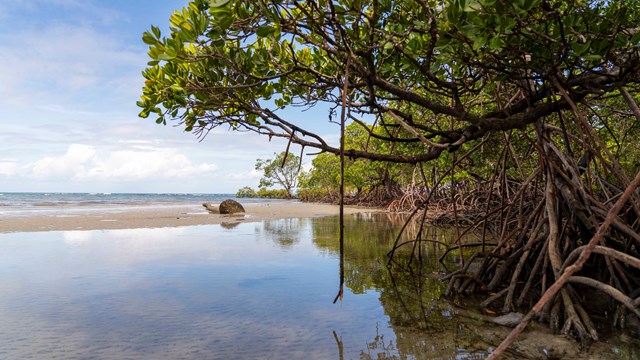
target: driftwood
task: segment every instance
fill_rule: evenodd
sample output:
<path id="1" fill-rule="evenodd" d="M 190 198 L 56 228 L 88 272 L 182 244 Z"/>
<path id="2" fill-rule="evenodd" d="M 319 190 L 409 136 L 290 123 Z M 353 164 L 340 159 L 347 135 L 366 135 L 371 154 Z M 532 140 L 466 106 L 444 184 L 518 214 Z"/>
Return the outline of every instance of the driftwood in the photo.
<path id="1" fill-rule="evenodd" d="M 220 212 L 218 206 L 216 206 L 211 203 L 203 203 L 202 206 L 206 208 L 207 211 L 214 214 L 219 214 Z"/>

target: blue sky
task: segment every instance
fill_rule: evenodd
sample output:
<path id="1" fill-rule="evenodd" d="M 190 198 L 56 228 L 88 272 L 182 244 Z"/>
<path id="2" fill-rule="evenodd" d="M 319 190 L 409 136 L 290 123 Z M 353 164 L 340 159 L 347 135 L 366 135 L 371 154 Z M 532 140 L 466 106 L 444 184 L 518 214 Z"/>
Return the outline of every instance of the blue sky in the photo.
<path id="1" fill-rule="evenodd" d="M 216 130 L 202 141 L 176 127 L 156 125 L 152 119 L 137 118 L 139 110 L 135 104 L 140 95 L 143 82 L 141 74 L 148 60 L 141 36 L 153 23 L 167 33 L 169 17 L 173 11 L 186 5 L 188 1 L 112 0 L 108 1 L 82 0 L 0 0 L 0 158 L 0 192 L 25 191 L 66 192 L 166 192 L 233 193 L 242 186 L 257 187 L 260 175 L 253 169 L 256 158 L 269 158 L 286 147 L 286 143 L 251 134 Z M 306 111 L 303 116 L 315 121 L 326 122 L 326 112 Z"/>

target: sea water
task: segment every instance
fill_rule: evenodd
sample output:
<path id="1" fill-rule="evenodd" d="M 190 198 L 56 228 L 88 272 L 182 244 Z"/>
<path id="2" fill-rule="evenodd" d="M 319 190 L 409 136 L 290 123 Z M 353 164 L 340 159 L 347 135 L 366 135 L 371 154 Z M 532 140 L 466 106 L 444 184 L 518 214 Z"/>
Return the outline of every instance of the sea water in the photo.
<path id="1" fill-rule="evenodd" d="M 442 296 L 446 287 L 437 277 L 455 267 L 456 257 L 450 253 L 441 264 L 438 260 L 445 251 L 435 242 L 421 242 L 416 248 L 410 243 L 399 248 L 390 264 L 387 255 L 403 222 L 392 214 L 357 214 L 345 218 L 344 265 L 344 296 L 333 303 L 339 290 L 340 264 L 339 223 L 336 217 L 288 219 L 263 222 L 147 229 L 0 233 L 0 359 L 360 359 L 483 359 L 509 331 L 456 315 L 457 308 Z M 637 358 L 638 343 L 629 342 L 598 358 Z M 444 242 L 455 238 L 451 230 L 431 229 L 422 237 Z"/>
<path id="2" fill-rule="evenodd" d="M 483 358 L 490 347 L 480 341 L 461 342 L 469 334 L 452 315 L 450 306 L 441 300 L 443 284 L 419 273 L 431 274 L 440 270 L 436 264 L 416 271 L 418 276 L 389 271 L 385 255 L 399 226 L 382 216 L 358 215 L 347 217 L 345 247 L 345 286 L 343 299 L 333 302 L 339 289 L 339 246 L 337 237 L 339 224 L 336 217 L 291 219 L 239 224 L 232 228 L 210 225 L 169 228 L 0 234 L 0 359 L 275 359 Z M 438 256 L 426 247 L 422 252 L 426 258 Z"/>
<path id="3" fill-rule="evenodd" d="M 282 201 L 280 200 L 253 198 L 249 199 L 245 198 L 241 199 L 236 198 L 234 194 L 216 194 L 194 193 L 187 194 L 177 193 L 55 193 L 33 192 L 15 193 L 0 193 L 0 216 L 15 216 L 61 214 L 79 212 L 142 208 L 172 207 L 199 204 L 207 202 L 218 203 L 226 199 L 231 199 L 246 203 Z"/>

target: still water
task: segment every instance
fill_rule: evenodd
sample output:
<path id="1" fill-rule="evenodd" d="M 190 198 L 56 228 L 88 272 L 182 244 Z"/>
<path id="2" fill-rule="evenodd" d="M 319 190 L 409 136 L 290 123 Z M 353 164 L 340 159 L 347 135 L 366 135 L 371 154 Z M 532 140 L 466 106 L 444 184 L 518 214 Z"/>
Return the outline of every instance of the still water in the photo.
<path id="1" fill-rule="evenodd" d="M 386 268 L 386 255 L 400 224 L 389 221 L 385 216 L 358 215 L 346 218 L 345 269 L 346 286 L 344 299 L 333 304 L 339 285 L 338 218 L 289 219 L 260 223 L 242 223 L 232 228 L 215 225 L 173 228 L 0 234 L 0 359 L 281 359 L 484 358 L 489 346 L 474 340 L 471 332 L 453 316 L 450 306 L 439 298 L 444 289 L 441 283 L 428 277 Z M 444 270 L 436 260 L 415 270 L 426 275 Z M 441 255 L 436 249 L 425 245 L 421 254 L 427 258 Z"/>

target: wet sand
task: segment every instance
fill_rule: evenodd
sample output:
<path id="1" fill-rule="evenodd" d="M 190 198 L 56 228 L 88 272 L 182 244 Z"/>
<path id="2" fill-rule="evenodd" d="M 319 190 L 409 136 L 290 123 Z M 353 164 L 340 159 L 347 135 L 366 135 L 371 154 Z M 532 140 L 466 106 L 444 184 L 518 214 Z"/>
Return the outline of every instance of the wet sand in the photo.
<path id="1" fill-rule="evenodd" d="M 95 209 L 77 210 L 55 214 L 49 213 L 45 215 L 34 213 L 23 215 L 16 215 L 0 218 L 0 232 L 24 232 L 80 230 L 120 229 L 172 227 L 211 224 L 231 225 L 242 222 L 253 222 L 289 218 L 301 218 L 339 215 L 339 207 L 335 205 L 312 203 L 288 202 L 274 202 L 272 203 L 257 203 L 243 204 L 247 213 L 230 215 L 212 214 L 199 204 L 159 207 L 138 207 L 111 209 Z M 345 214 L 382 211 L 380 209 L 356 207 L 345 207 Z"/>

